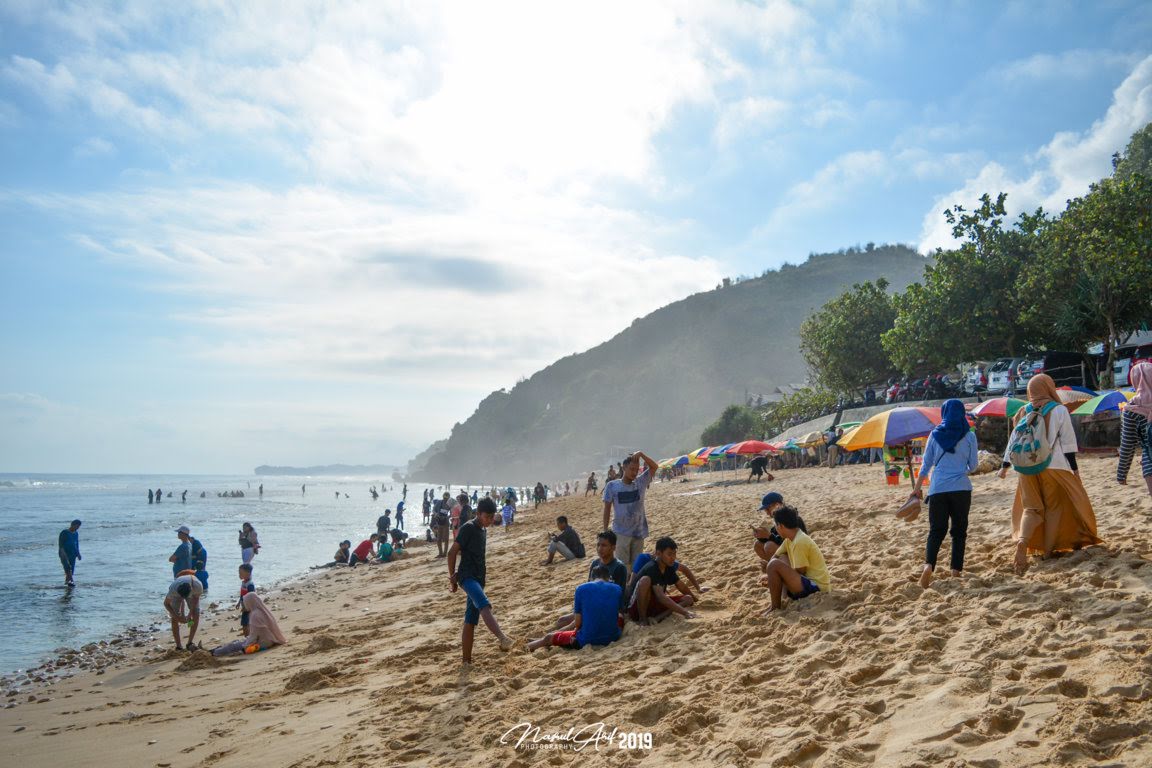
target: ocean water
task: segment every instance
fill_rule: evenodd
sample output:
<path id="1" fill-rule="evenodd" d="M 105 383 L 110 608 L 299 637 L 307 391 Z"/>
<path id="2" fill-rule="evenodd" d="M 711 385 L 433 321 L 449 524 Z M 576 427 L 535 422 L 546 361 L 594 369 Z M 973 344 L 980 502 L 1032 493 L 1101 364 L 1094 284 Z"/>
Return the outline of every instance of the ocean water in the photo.
<path id="1" fill-rule="evenodd" d="M 238 598 L 240 552 L 236 535 L 243 522 L 251 522 L 258 532 L 262 550 L 254 559 L 254 580 L 259 590 L 308 571 L 308 566 L 329 561 L 342 538 L 357 543 L 374 531 L 377 517 L 400 501 L 402 485 L 387 478 L 324 477 L 40 475 L 0 474 L 0 675 L 34 666 L 59 646 L 73 647 L 107 638 L 124 627 L 164 620 L 161 638 L 170 643 L 162 601 L 173 574 L 168 558 L 179 543 L 174 529 L 187 524 L 208 551 L 209 591 L 206 602 L 230 603 Z M 74 589 L 65 589 L 57 549 L 58 533 L 75 518 L 84 521 L 79 533 L 82 560 L 77 564 Z M 405 515 L 408 533 L 421 536 L 421 494 L 427 485 L 409 484 Z M 148 488 L 174 493 L 159 504 L 147 504 Z M 244 490 L 245 498 L 218 498 L 217 491 Z M 391 488 L 373 503 L 368 487 Z M 180 502 L 180 492 L 188 490 L 187 503 Z M 265 487 L 262 499 L 257 492 L 261 481 Z"/>

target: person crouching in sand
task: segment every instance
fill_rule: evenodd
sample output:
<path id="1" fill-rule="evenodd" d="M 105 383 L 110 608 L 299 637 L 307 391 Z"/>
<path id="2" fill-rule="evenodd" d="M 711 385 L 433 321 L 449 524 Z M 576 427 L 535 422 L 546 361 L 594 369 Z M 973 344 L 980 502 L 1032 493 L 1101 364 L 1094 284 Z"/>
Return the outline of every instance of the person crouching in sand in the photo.
<path id="1" fill-rule="evenodd" d="M 164 607 L 169 616 L 176 650 L 185 649 L 181 642 L 180 628 L 186 621 L 189 625 L 187 649 L 194 650 L 193 642 L 198 626 L 200 615 L 199 602 L 204 590 L 202 583 L 195 577 L 192 571 L 182 571 L 171 583 L 164 600 Z M 189 614 L 185 614 L 185 606 Z"/>
<path id="2" fill-rule="evenodd" d="M 641 624 L 647 624 L 654 620 L 660 620 L 670 613 L 676 613 L 688 619 L 695 618 L 696 614 L 688 610 L 696 602 L 689 589 L 680 578 L 676 561 L 677 543 L 669 537 L 661 537 L 656 544 L 656 556 L 634 575 L 633 592 L 628 611 L 631 618 Z M 669 586 L 675 586 L 681 594 L 672 597 L 666 593 Z"/>
<path id="3" fill-rule="evenodd" d="M 776 529 L 784 540 L 772 560 L 768 563 L 765 575 L 760 582 L 770 589 L 771 605 L 765 615 L 781 608 L 783 591 L 787 590 L 788 596 L 793 600 L 799 600 L 816 593 L 830 591 L 830 578 L 823 555 L 812 539 L 800 527 L 800 516 L 794 508 L 782 505 L 773 514 Z"/>
<path id="4" fill-rule="evenodd" d="M 491 604 L 484 592 L 486 576 L 486 528 L 492 524 L 496 508 L 495 504 L 489 497 L 478 501 L 476 516 L 460 525 L 456 538 L 447 555 L 447 562 L 451 593 L 463 588 L 467 598 L 461 636 L 462 659 L 464 664 L 471 664 L 474 636 L 477 623 L 482 619 L 487 627 L 498 639 L 501 650 L 507 651 L 512 647 L 514 640 L 503 633 L 493 613 Z M 461 565 L 457 571 L 458 557 Z"/>

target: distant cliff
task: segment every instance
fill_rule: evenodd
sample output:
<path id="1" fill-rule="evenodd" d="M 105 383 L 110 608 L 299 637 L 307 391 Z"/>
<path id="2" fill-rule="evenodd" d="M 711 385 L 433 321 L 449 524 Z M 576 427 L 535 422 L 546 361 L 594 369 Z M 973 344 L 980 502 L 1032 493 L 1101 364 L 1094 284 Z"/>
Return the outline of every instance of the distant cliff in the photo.
<path id="1" fill-rule="evenodd" d="M 397 467 L 390 465 L 353 465 L 335 464 L 331 465 L 304 467 L 274 466 L 261 465 L 255 468 L 254 474 L 260 476 L 356 476 L 379 477 L 391 474 Z"/>
<path id="2" fill-rule="evenodd" d="M 510 389 L 488 394 L 468 420 L 455 426 L 446 442 L 430 447 L 409 465 L 410 478 L 433 481 L 526 483 L 570 478 L 590 470 L 605 471 L 608 461 L 618 461 L 626 450 L 640 448 L 657 458 L 694 448 L 701 432 L 727 405 L 760 395 L 774 397 L 778 387 L 805 382 L 808 373 L 798 347 L 798 328 L 809 314 L 853 284 L 885 276 L 895 292 L 920 279 L 927 259 L 908 247 L 896 245 L 811 256 L 802 266 L 790 266 L 685 298 L 637 320 L 613 338 L 589 350 L 563 358 Z"/>

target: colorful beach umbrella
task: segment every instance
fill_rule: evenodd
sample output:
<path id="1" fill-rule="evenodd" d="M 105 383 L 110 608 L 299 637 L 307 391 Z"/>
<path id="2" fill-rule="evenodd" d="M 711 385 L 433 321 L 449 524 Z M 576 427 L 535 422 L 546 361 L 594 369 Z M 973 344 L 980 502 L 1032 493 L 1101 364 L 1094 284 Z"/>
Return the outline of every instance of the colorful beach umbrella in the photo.
<path id="1" fill-rule="evenodd" d="M 1071 410 L 1077 405 L 1098 396 L 1095 391 L 1081 387 L 1064 386 L 1057 389 L 1061 402 Z"/>
<path id="2" fill-rule="evenodd" d="M 1111 410 L 1120 410 L 1136 393 L 1132 390 L 1125 391 L 1112 391 L 1104 393 L 1087 401 L 1071 412 L 1076 415 L 1090 415 Z"/>
<path id="3" fill-rule="evenodd" d="M 822 432 L 814 431 L 796 440 L 796 444 L 801 448 L 805 448 L 824 444 L 824 436 Z"/>
<path id="4" fill-rule="evenodd" d="M 710 460 L 717 458 L 721 458 L 727 455 L 729 450 L 737 443 L 731 443 L 726 445 L 713 448 L 707 455 Z"/>
<path id="5" fill-rule="evenodd" d="M 843 450 L 852 451 L 864 448 L 875 448 L 893 445 L 901 445 L 915 438 L 927 436 L 942 419 L 939 407 L 897 407 L 872 416 L 859 426 L 849 438 L 838 443 Z"/>
<path id="6" fill-rule="evenodd" d="M 998 397 L 980 403 L 969 412 L 974 416 L 986 416 L 1006 418 L 1012 418 L 1022 408 L 1026 405 L 1028 401 L 1009 397 Z"/>
<path id="7" fill-rule="evenodd" d="M 756 454 L 768 452 L 777 452 L 776 448 L 765 442 L 757 440 L 746 440 L 732 446 L 729 452 L 732 455 L 743 455 Z"/>

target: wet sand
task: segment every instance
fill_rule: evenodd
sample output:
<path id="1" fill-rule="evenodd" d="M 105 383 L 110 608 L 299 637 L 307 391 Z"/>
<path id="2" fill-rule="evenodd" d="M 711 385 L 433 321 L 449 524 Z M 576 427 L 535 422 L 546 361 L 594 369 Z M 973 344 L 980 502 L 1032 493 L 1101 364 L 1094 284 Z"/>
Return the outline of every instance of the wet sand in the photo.
<path id="1" fill-rule="evenodd" d="M 779 471 L 773 484 L 712 484 L 713 478 L 655 485 L 647 503 L 653 534 L 677 538 L 680 557 L 710 589 L 691 622 L 675 617 L 653 627 L 628 626 L 623 640 L 607 648 L 502 653 L 482 625 L 478 630 L 474 667 L 461 669 L 458 644 L 464 596 L 448 593 L 444 562 L 425 544 L 394 565 L 327 571 L 286 588 L 268 600 L 291 642 L 255 656 L 216 660 L 133 647 L 102 674 L 86 672 L 48 686 L 24 686 L 0 713 L 0 736 L 8 764 L 26 766 L 277 766 L 364 765 L 927 766 L 1152 765 L 1152 503 L 1137 476 L 1128 488 L 1114 484 L 1114 459 L 1083 458 L 1081 464 L 1105 545 L 1035 564 L 1024 578 L 1012 574 L 1008 521 L 1014 479 L 976 477 L 965 578 L 939 578 L 928 591 L 917 586 L 928 517 L 906 525 L 892 517 L 910 487 L 888 488 L 876 467 Z M 488 594 L 506 631 L 518 639 L 540 636 L 569 605 L 589 561 L 539 567 L 554 516 L 566 513 L 591 550 L 603 507 L 597 498 L 569 497 L 522 513 L 512 530 L 489 529 Z M 799 507 L 832 571 L 834 589 L 768 618 L 748 525 L 759 520 L 758 497 L 771 487 Z M 540 737 L 586 727 L 579 739 L 588 740 L 600 722 L 616 738 L 575 749 L 516 749 L 519 723 L 540 725 Z M 200 632 L 206 646 L 235 637 L 236 620 L 220 616 Z M 624 734 L 651 739 L 652 749 L 620 749 Z M 156 642 L 171 643 L 165 628 Z"/>

